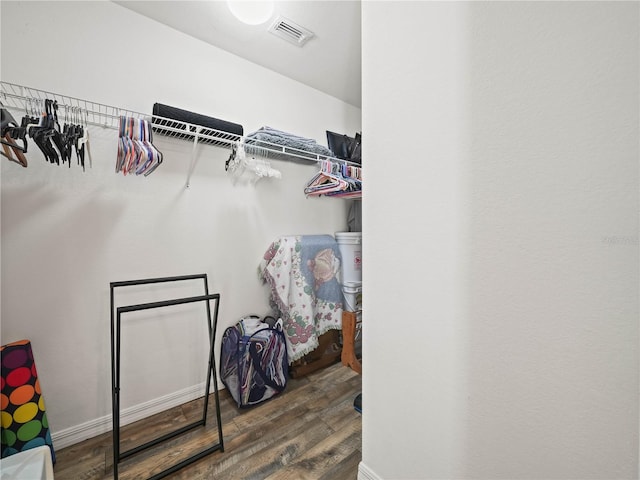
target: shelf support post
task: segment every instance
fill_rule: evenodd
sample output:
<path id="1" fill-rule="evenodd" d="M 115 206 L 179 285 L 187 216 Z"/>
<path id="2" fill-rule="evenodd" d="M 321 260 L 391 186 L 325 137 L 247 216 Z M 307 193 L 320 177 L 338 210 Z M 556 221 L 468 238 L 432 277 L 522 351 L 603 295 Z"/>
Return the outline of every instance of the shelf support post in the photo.
<path id="1" fill-rule="evenodd" d="M 194 170 L 197 159 L 196 157 L 198 144 L 199 136 L 201 129 L 200 127 L 196 127 L 194 137 L 189 170 L 185 187 L 188 188 L 190 187 L 190 179 Z"/>

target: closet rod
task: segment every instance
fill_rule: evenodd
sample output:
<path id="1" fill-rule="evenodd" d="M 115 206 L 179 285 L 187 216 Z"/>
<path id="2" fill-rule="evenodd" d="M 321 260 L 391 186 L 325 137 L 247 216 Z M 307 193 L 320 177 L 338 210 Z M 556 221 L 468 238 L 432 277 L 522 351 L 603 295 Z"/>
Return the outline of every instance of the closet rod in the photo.
<path id="1" fill-rule="evenodd" d="M 153 127 L 162 127 L 163 132 L 172 132 L 176 137 L 189 134 L 192 136 L 197 130 L 200 140 L 213 140 L 217 142 L 227 144 L 229 148 L 243 137 L 237 135 L 163 117 L 146 114 L 127 109 L 29 87 L 3 81 L 0 81 L 0 100 L 4 106 L 29 113 L 33 110 L 38 108 L 38 102 L 47 99 L 55 100 L 58 104 L 58 116 L 64 118 L 65 113 L 72 116 L 74 109 L 79 109 L 82 114 L 81 119 L 88 124 L 105 128 L 118 129 L 120 116 L 141 119 L 151 118 Z"/>
<path id="2" fill-rule="evenodd" d="M 276 160 L 294 161 L 302 161 L 316 163 L 327 160 L 337 163 L 360 167 L 360 165 L 352 162 L 334 157 L 326 156 L 261 140 L 250 139 L 234 134 L 198 125 L 154 115 L 146 114 L 127 109 L 69 96 L 8 82 L 0 81 L 0 101 L 5 107 L 30 113 L 32 109 L 36 108 L 39 101 L 49 99 L 57 101 L 59 107 L 58 115 L 64 117 L 65 111 L 70 116 L 74 109 L 80 110 L 84 122 L 91 125 L 115 129 L 119 129 L 119 120 L 120 116 L 133 117 L 139 119 L 151 119 L 152 126 L 160 129 L 164 132 L 171 132 L 171 137 L 194 141 L 194 148 L 197 143 L 213 144 L 225 148 L 230 148 L 239 143 L 243 143 L 248 149 L 250 154 Z"/>
<path id="3" fill-rule="evenodd" d="M 60 108 L 59 114 L 64 116 L 64 109 L 80 109 L 85 116 L 82 120 L 91 125 L 117 129 L 119 116 L 126 116 L 143 118 L 144 115 L 133 111 L 91 101 L 24 86 L 0 80 L 0 100 L 5 107 L 12 108 L 30 113 L 38 107 L 38 101 L 49 99 L 57 101 Z"/>

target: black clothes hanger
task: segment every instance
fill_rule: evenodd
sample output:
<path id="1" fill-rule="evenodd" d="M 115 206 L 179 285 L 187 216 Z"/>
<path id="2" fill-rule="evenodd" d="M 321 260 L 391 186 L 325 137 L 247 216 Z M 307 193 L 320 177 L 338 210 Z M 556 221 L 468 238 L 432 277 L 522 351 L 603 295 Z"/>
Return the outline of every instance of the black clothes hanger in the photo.
<path id="1" fill-rule="evenodd" d="M 70 159 L 71 157 L 67 142 L 61 130 L 57 114 L 58 106 L 57 101 L 48 100 L 50 103 L 48 113 L 52 118 L 51 129 L 52 127 L 51 138 L 59 154 L 59 156 L 63 164 L 68 161 L 69 167 L 71 166 Z"/>
<path id="2" fill-rule="evenodd" d="M 75 150 L 76 156 L 77 164 L 82 166 L 84 172 L 85 170 L 85 163 L 84 159 L 85 155 L 84 148 L 84 143 L 79 147 L 79 140 L 84 136 L 83 128 L 81 125 L 77 125 L 72 123 L 69 127 L 67 135 L 68 135 L 68 152 L 70 157 L 72 148 Z"/>
<path id="3" fill-rule="evenodd" d="M 65 160 L 69 162 L 69 168 L 71 163 L 72 152 L 75 148 L 78 165 L 82 164 L 84 172 L 84 157 L 81 161 L 78 150 L 78 141 L 82 134 L 80 131 L 81 127 L 75 123 L 75 119 L 69 120 L 69 116 L 68 107 L 65 105 L 64 124 L 62 131 L 62 139 L 64 146 Z"/>
<path id="4" fill-rule="evenodd" d="M 0 102 L 0 154 L 12 161 L 27 167 L 27 161 L 24 155 L 27 151 L 29 138 L 33 141 L 44 156 L 47 162 L 58 165 L 67 163 L 70 169 L 74 150 L 77 163 L 85 170 L 85 155 L 91 160 L 89 149 L 89 138 L 85 123 L 87 119 L 82 116 L 83 110 L 79 107 L 58 104 L 56 100 L 33 98 L 27 98 L 24 103 L 25 113 L 19 125 L 7 108 Z M 57 113 L 64 107 L 64 113 Z M 64 125 L 60 126 L 63 119 Z"/>
<path id="5" fill-rule="evenodd" d="M 76 157 L 82 166 L 84 172 L 85 166 L 85 154 L 88 158 L 90 167 L 91 165 L 91 156 L 89 146 L 89 137 L 87 121 L 87 112 L 79 107 L 71 107 L 76 114 L 77 132 L 78 136 L 75 145 Z"/>
<path id="6" fill-rule="evenodd" d="M 53 101 L 46 98 L 45 103 L 45 108 L 38 126 L 29 129 L 29 133 L 31 137 L 42 152 L 46 159 L 51 163 L 60 164 L 60 158 L 52 143 L 52 138 L 56 132 L 55 127 L 55 119 L 54 119 L 51 106 Z"/>
<path id="7" fill-rule="evenodd" d="M 1 131 L 0 135 L 2 138 L 1 143 L 19 149 L 23 152 L 27 151 L 26 139 L 24 138 L 24 134 L 10 112 L 3 108 L 1 108 L 0 119 Z M 23 143 L 22 147 L 13 142 L 7 141 L 4 139 L 7 134 L 14 140 L 22 139 Z"/>

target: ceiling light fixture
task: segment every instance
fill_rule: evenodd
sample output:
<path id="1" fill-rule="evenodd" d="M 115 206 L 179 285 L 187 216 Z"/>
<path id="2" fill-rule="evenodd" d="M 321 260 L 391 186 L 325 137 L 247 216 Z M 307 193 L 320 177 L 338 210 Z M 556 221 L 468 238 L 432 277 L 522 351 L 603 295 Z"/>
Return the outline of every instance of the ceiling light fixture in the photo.
<path id="1" fill-rule="evenodd" d="M 232 14 L 239 20 L 244 23 L 250 25 L 258 25 L 264 23 L 270 19 L 274 12 L 274 0 L 257 0 L 253 1 L 247 0 L 227 0 L 227 5 Z"/>

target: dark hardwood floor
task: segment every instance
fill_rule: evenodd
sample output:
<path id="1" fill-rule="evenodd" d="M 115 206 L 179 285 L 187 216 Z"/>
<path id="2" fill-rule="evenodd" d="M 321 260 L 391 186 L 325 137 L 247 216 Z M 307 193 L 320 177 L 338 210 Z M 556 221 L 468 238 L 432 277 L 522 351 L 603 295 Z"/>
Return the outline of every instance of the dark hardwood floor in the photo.
<path id="1" fill-rule="evenodd" d="M 220 391 L 220 398 L 225 451 L 211 454 L 168 477 L 183 480 L 226 479 L 356 480 L 361 455 L 361 416 L 353 408 L 353 400 L 361 390 L 361 377 L 350 369 L 338 363 L 304 377 L 290 380 L 286 390 L 278 397 L 250 409 L 239 410 L 226 390 Z M 217 428 L 213 396 L 211 394 L 207 425 L 175 438 L 120 462 L 118 466 L 119 478 L 123 480 L 147 478 L 204 449 L 217 443 Z M 55 480 L 113 479 L 113 453 L 111 432 L 55 452 L 58 459 L 54 470 Z M 188 403 L 121 428 L 121 451 L 127 450 L 196 420 L 201 413 L 201 400 Z"/>

